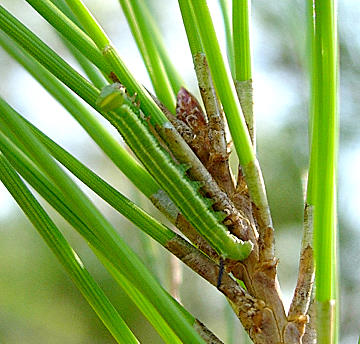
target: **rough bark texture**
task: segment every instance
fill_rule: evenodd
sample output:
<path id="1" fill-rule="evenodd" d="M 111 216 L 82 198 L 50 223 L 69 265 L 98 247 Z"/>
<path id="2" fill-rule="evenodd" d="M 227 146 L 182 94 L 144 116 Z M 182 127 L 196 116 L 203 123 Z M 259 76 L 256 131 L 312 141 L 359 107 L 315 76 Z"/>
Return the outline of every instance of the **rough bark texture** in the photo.
<path id="1" fill-rule="evenodd" d="M 206 343 L 211 344 L 223 344 L 223 342 L 218 339 L 213 333 L 206 328 L 204 324 L 197 320 L 196 319 L 194 326 L 195 330 L 199 333 L 201 337 Z"/>
<path id="2" fill-rule="evenodd" d="M 288 316 L 294 319 L 300 317 L 308 312 L 309 306 L 311 298 L 314 280 L 314 261 L 313 238 L 313 207 L 305 203 L 304 212 L 304 232 L 302 242 L 299 267 L 298 279 L 293 298 L 292 303 L 291 303 Z M 298 330 L 306 330 L 303 328 Z"/>
<path id="3" fill-rule="evenodd" d="M 316 344 L 317 340 L 316 329 L 316 325 L 315 321 L 316 317 L 316 304 L 315 304 L 313 296 L 312 296 L 308 311 L 308 322 L 306 326 L 304 335 L 302 339 L 302 344 Z M 314 290 L 312 294 L 314 295 Z"/>

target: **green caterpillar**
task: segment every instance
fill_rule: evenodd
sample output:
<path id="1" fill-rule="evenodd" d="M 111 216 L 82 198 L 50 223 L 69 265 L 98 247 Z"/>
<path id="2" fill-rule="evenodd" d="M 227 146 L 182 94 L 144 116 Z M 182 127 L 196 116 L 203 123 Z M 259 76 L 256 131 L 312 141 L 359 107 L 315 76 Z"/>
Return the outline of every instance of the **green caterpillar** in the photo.
<path id="1" fill-rule="evenodd" d="M 149 130 L 146 121 L 140 118 L 140 109 L 134 105 L 133 100 L 129 97 L 121 84 L 117 83 L 104 87 L 96 103 L 101 110 L 107 112 L 111 111 L 112 121 L 126 142 L 146 168 L 159 184 L 168 194 L 188 220 L 197 230 L 217 251 L 222 258 L 230 258 L 236 260 L 242 260 L 248 257 L 254 245 L 249 241 L 245 242 L 231 234 L 221 222 L 224 218 L 224 213 L 214 212 L 211 208 L 212 200 L 203 197 L 199 192 L 199 183 L 189 180 L 185 173 L 187 168 L 183 165 L 176 165 L 165 150 L 161 147 Z M 169 121 L 166 125 L 171 125 Z"/>

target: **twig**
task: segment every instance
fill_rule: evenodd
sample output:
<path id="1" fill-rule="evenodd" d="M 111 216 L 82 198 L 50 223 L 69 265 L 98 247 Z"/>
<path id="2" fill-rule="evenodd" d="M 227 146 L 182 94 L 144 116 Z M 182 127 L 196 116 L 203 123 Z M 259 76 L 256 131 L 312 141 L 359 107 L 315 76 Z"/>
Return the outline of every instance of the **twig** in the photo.
<path id="1" fill-rule="evenodd" d="M 199 333 L 201 337 L 206 343 L 211 344 L 225 344 L 215 336 L 204 324 L 197 319 L 196 318 L 194 325 L 195 330 Z"/>
<path id="2" fill-rule="evenodd" d="M 307 319 L 306 315 L 308 312 L 314 280 L 314 269 L 313 238 L 313 219 L 312 217 L 313 207 L 307 204 L 306 203 L 304 210 L 304 228 L 300 260 L 298 279 L 296 287 L 288 315 L 288 319 L 298 324 L 298 331 L 303 334 L 305 330 L 305 326 L 308 319 Z"/>
<path id="3" fill-rule="evenodd" d="M 259 231 L 259 253 L 261 261 L 273 261 L 275 256 L 274 251 L 274 231 L 269 207 L 266 194 L 264 182 L 258 161 L 255 159 L 254 161 L 250 161 L 247 165 L 243 166 L 243 170 L 246 180 L 250 195 L 251 194 L 253 214 Z"/>
<path id="4" fill-rule="evenodd" d="M 204 166 L 208 165 L 210 156 L 210 146 L 209 127 L 207 121 L 206 115 L 203 111 L 200 105 L 194 96 L 184 88 L 181 88 L 177 95 L 176 114 L 177 119 L 186 125 L 191 132 L 191 139 L 186 137 L 185 140 L 197 156 Z M 184 137 L 183 133 L 179 133 Z"/>
<path id="5" fill-rule="evenodd" d="M 251 332 L 250 328 L 253 332 L 253 336 L 256 336 L 257 331 L 256 328 L 256 319 L 263 319 L 263 317 L 269 310 L 265 308 L 265 303 L 262 301 L 255 298 L 237 284 L 237 283 L 225 270 L 223 273 L 221 284 L 218 289 L 220 291 L 231 301 L 230 303 L 236 314 L 246 329 Z M 166 247 L 183 261 L 187 265 L 208 281 L 215 286 L 217 286 L 220 267 L 213 262 L 203 254 L 194 253 L 192 246 L 184 240 L 179 241 L 179 237 L 175 237 L 167 243 Z"/>
<path id="6" fill-rule="evenodd" d="M 163 190 L 159 190 L 156 194 L 154 194 L 149 198 L 152 202 L 180 231 L 197 247 L 203 252 L 213 259 L 215 262 L 219 261 L 219 255 L 211 246 L 196 230 L 186 219 L 181 213 L 180 211 L 165 192 Z"/>
<path id="7" fill-rule="evenodd" d="M 232 200 L 237 208 L 242 210 L 251 223 L 255 223 L 253 216 L 252 208 L 252 204 L 248 189 L 247 182 L 246 184 L 245 178 L 242 171 L 241 166 L 239 166 L 238 171 L 238 179 L 236 189 L 234 193 L 231 197 Z"/>
<path id="8" fill-rule="evenodd" d="M 302 344 L 316 344 L 317 339 L 316 332 L 316 305 L 314 301 L 314 297 L 315 293 L 314 291 L 314 287 L 313 290 L 308 311 L 308 318 L 309 316 L 308 322 L 306 326 L 304 335 L 302 339 Z"/>
<path id="9" fill-rule="evenodd" d="M 291 331 L 298 334 L 298 340 L 302 340 L 303 343 L 316 343 L 315 314 L 315 308 L 313 303 L 314 295 L 314 290 L 313 286 L 314 282 L 314 261 L 313 238 L 313 205 L 308 204 L 305 199 L 303 235 L 300 257 L 298 278 L 297 283 L 289 310 L 288 317 L 289 322 L 291 322 L 293 327 L 296 327 L 296 331 Z M 306 199 L 306 192 L 304 187 L 304 195 Z M 291 340 L 295 340 L 297 338 L 292 337 Z M 287 334 L 291 334 L 289 330 Z"/>
<path id="10" fill-rule="evenodd" d="M 228 161 L 229 155 L 227 151 L 227 145 L 225 133 L 225 124 L 220 102 L 217 96 L 211 76 L 209 67 L 207 63 L 206 56 L 202 51 L 193 55 L 193 60 L 196 74 L 201 95 L 209 121 L 210 155 L 208 169 L 218 183 L 223 186 L 224 190 L 228 195 L 232 195 L 234 191 L 234 183 Z"/>

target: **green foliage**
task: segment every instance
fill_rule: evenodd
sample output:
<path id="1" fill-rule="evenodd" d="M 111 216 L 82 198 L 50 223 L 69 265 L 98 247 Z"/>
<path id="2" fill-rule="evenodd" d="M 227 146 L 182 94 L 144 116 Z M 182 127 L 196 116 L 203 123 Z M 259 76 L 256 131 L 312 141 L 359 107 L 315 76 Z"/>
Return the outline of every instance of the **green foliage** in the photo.
<path id="1" fill-rule="evenodd" d="M 338 72 L 337 51 L 337 41 L 336 10 L 333 1 L 320 1 L 315 4 L 314 10 L 317 15 L 309 21 L 312 52 L 312 109 L 311 118 L 312 122 L 311 153 L 307 202 L 314 207 L 314 237 L 316 268 L 316 299 L 318 303 L 317 311 L 318 315 L 318 343 L 337 343 L 337 323 L 331 319 L 337 318 L 336 301 L 338 297 L 337 274 L 337 244 L 336 240 L 337 224 L 336 197 L 336 178 L 338 131 L 337 104 L 337 76 Z M 313 6 L 310 2 L 308 6 Z"/>
<path id="2" fill-rule="evenodd" d="M 0 98 L 0 178 L 47 243 L 118 343 L 137 343 L 136 338 L 50 218 L 21 180 L 19 174 L 80 234 L 103 265 L 167 343 L 190 343 L 219 342 L 207 329 L 200 326 L 198 320 L 170 296 L 120 236 L 113 226 L 60 166 L 58 162 L 145 233 L 179 257 L 203 277 L 204 267 L 193 266 L 190 257 L 206 257 L 219 272 L 217 284 L 206 278 L 221 290 L 224 259 L 242 261 L 254 252 L 270 266 L 275 260 L 272 238 L 273 227 L 261 171 L 257 160 L 253 127 L 252 94 L 246 100 L 252 111 L 245 107 L 237 83 L 248 82 L 245 86 L 252 90 L 252 73 L 249 27 L 250 1 L 220 1 L 225 26 L 229 63 L 223 58 L 206 1 L 178 0 L 191 52 L 195 61 L 198 54 L 205 57 L 215 89 L 225 115 L 241 168 L 247 188 L 245 196 L 251 199 L 259 242 L 245 241 L 230 233 L 229 228 L 222 223 L 227 215 L 213 209 L 214 201 L 204 194 L 203 185 L 187 171 L 194 166 L 184 165 L 175 150 L 185 143 L 179 134 L 172 142 L 163 132 L 176 131 L 173 125 L 177 93 L 184 83 L 168 55 L 155 20 L 144 1 L 119 1 L 143 59 L 157 97 L 167 109 L 162 109 L 145 88 L 130 72 L 110 39 L 81 0 L 27 0 L 61 35 L 91 81 L 87 80 L 4 8 L 0 5 L 0 44 L 31 73 L 37 78 L 40 82 L 82 126 L 105 153 L 145 196 L 154 202 L 154 196 L 162 194 L 166 214 L 179 228 L 178 217 L 180 213 L 206 241 L 214 253 L 215 258 L 198 242 L 189 243 L 141 209 L 17 113 L 4 100 Z M 338 293 L 336 258 L 336 160 L 338 127 L 337 122 L 337 66 L 336 13 L 333 0 L 316 0 L 312 12 L 313 1 L 309 1 L 309 31 L 312 44 L 311 90 L 312 94 L 311 130 L 311 155 L 306 203 L 314 210 L 314 237 L 316 264 L 316 294 L 319 343 L 337 343 L 338 327 L 337 303 Z M 75 93 L 117 129 L 139 162 L 115 139 L 67 87 Z M 185 242 L 191 254 L 183 256 L 174 245 Z M 242 296 L 248 295 L 243 281 L 236 285 Z"/>
<path id="3" fill-rule="evenodd" d="M 76 285 L 104 323 L 117 341 L 119 343 L 139 343 L 116 310 L 85 268 L 80 259 L 70 246 L 47 214 L 26 187 L 7 160 L 0 154 L 0 173 L 2 181 L 38 231 L 57 257 L 73 280 Z"/>

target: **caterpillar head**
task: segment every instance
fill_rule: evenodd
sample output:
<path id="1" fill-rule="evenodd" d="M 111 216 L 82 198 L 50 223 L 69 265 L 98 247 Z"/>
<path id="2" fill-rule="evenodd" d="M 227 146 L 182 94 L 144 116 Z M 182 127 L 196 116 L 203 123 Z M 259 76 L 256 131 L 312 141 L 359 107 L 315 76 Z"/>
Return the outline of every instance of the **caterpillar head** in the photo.
<path id="1" fill-rule="evenodd" d="M 110 111 L 120 106 L 124 103 L 124 101 L 126 94 L 126 90 L 124 86 L 122 84 L 118 83 L 113 83 L 115 84 L 108 85 L 106 86 L 102 89 L 100 94 L 96 101 L 96 105 L 103 111 Z"/>

